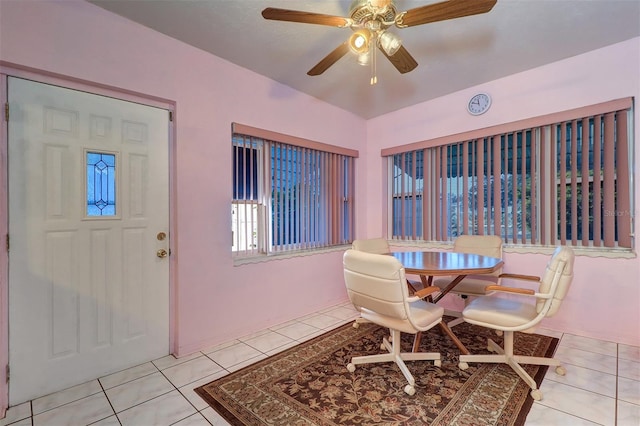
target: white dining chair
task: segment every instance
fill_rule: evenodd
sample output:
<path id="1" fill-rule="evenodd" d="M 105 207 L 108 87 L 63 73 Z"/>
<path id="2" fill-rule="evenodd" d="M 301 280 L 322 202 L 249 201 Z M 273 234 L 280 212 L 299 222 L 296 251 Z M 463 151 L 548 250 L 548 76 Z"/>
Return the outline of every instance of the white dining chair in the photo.
<path id="1" fill-rule="evenodd" d="M 391 250 L 387 240 L 383 238 L 372 238 L 368 239 L 357 239 L 352 242 L 352 249 L 359 251 L 376 254 L 388 254 Z M 407 284 L 411 292 L 415 293 L 422 285 L 421 281 L 407 279 Z M 368 321 L 361 317 L 357 318 L 353 324 L 356 329 L 360 324 L 368 322 Z"/>
<path id="2" fill-rule="evenodd" d="M 503 363 L 509 365 L 527 384 L 531 389 L 531 395 L 534 400 L 542 400 L 542 394 L 535 381 L 520 364 L 555 366 L 555 372 L 560 375 L 565 375 L 566 371 L 558 359 L 514 354 L 515 332 L 533 333 L 543 319 L 551 317 L 557 313 L 572 283 L 573 275 L 574 252 L 571 248 L 562 246 L 556 248 L 541 278 L 524 275 L 509 274 L 509 279 L 518 279 L 530 282 L 534 280 L 538 282 L 537 290 L 526 288 L 499 286 L 490 286 L 487 290 L 494 292 L 493 294 L 476 298 L 465 307 L 462 313 L 464 322 L 504 332 L 503 348 L 489 338 L 486 349 L 496 354 L 483 354 L 459 355 L 459 367 L 464 370 L 470 362 L 483 363 Z M 500 295 L 518 296 L 532 299 L 529 302 L 511 297 L 500 297 Z"/>
<path id="3" fill-rule="evenodd" d="M 442 320 L 443 308 L 422 299 L 437 289 L 432 287 L 421 290 L 410 296 L 406 282 L 404 268 L 398 260 L 391 256 L 363 252 L 351 249 L 346 251 L 343 257 L 344 277 L 349 299 L 366 320 L 389 329 L 391 333 L 391 341 L 384 337 L 381 347 L 386 353 L 352 357 L 347 366 L 348 371 L 355 372 L 356 365 L 374 363 L 395 362 L 408 382 L 403 390 L 409 395 L 415 394 L 415 379 L 404 362 L 430 360 L 437 366 L 441 366 L 440 353 L 421 352 L 401 352 L 401 333 L 414 334 L 429 330 Z"/>

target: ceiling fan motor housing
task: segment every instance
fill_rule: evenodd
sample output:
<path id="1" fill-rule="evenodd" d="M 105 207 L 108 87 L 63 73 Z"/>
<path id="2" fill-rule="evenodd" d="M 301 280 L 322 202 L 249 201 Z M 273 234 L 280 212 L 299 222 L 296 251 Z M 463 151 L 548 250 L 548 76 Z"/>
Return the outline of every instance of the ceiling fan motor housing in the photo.
<path id="1" fill-rule="evenodd" d="M 372 21 L 377 21 L 374 25 L 379 28 L 369 28 L 374 30 L 387 28 L 394 23 L 397 13 L 395 5 L 393 1 L 386 0 L 354 0 L 351 5 L 350 10 L 350 17 L 354 23 L 353 27 L 368 28 Z"/>

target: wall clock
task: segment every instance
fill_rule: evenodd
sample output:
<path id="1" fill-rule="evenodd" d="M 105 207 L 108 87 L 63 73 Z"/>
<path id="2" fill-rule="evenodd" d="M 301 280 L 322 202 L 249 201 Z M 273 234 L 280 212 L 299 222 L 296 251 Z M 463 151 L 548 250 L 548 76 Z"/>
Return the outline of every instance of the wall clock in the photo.
<path id="1" fill-rule="evenodd" d="M 467 109 L 470 114 L 475 115 L 480 115 L 486 112 L 490 108 L 491 104 L 491 98 L 489 94 L 485 93 L 480 93 L 473 96 L 469 101 L 467 105 Z"/>

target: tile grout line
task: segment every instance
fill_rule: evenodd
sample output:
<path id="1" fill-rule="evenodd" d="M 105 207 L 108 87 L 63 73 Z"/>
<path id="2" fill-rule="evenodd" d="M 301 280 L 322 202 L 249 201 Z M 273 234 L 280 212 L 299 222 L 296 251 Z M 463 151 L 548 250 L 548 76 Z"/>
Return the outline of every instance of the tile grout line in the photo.
<path id="1" fill-rule="evenodd" d="M 620 345 L 616 343 L 616 382 L 615 395 L 614 418 L 614 425 L 618 426 L 618 421 L 619 389 L 620 380 L 619 371 L 619 367 L 620 363 L 619 359 L 620 353 Z"/>
<path id="2" fill-rule="evenodd" d="M 98 378 L 97 380 L 100 387 L 104 396 L 111 408 L 113 412 L 113 416 L 115 417 L 119 425 L 122 426 L 122 424 L 112 403 L 109 398 L 103 385 Z M 104 418 L 106 419 L 111 416 L 109 416 Z M 97 421 L 105 420 L 101 419 Z M 98 422 L 96 421 L 97 422 L 92 422 L 94 423 Z"/>

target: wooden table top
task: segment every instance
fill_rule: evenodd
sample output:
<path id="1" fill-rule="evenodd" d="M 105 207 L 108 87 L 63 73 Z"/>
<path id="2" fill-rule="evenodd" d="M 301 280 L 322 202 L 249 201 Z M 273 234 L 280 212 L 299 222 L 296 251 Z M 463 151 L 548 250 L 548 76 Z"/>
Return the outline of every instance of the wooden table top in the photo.
<path id="1" fill-rule="evenodd" d="M 453 275 L 489 274 L 499 269 L 503 264 L 502 259 L 473 254 L 450 252 L 428 251 L 405 251 L 389 253 L 400 261 L 403 265 L 407 273 L 422 275 L 438 276 Z"/>

